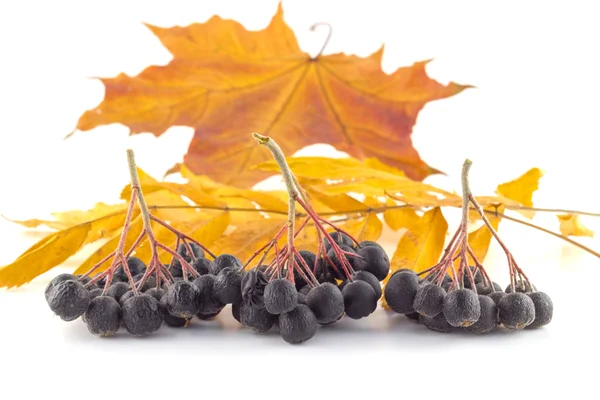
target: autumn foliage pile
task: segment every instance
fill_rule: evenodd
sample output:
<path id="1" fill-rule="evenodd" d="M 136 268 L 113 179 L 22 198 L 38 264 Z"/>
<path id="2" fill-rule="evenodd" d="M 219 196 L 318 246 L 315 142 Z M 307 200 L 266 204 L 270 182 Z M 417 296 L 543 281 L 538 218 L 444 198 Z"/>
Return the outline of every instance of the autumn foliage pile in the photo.
<path id="1" fill-rule="evenodd" d="M 50 220 L 13 221 L 29 228 L 45 226 L 55 230 L 0 270 L 0 287 L 18 287 L 59 265 L 83 249 L 96 248 L 71 275 L 53 281 L 46 296 L 60 309 L 56 287 L 89 300 L 84 310 L 74 310 L 64 319 L 84 315 L 90 302 L 103 301 L 102 309 L 125 310 L 119 299 L 129 291 L 134 302 L 151 286 L 155 292 L 136 301 L 156 316 L 155 325 L 138 328 L 139 322 L 126 322 L 142 333 L 156 328 L 158 319 L 175 318 L 172 323 L 186 325 L 194 314 L 206 319 L 219 313 L 225 304 L 241 305 L 236 296 L 266 296 L 274 281 L 304 282 L 293 290 L 281 283 L 280 292 L 318 287 L 327 282 L 341 292 L 351 290 L 363 297 L 395 280 L 407 271 L 440 287 L 451 281 L 457 290 L 483 283 L 494 286 L 474 260 L 484 261 L 494 233 L 503 219 L 541 229 L 525 220 L 534 216 L 532 198 L 543 172 L 535 167 L 509 182 L 499 184 L 495 196 L 472 196 L 471 207 L 468 226 L 461 226 L 461 250 L 450 246 L 444 209 L 464 207 L 464 197 L 422 182 L 425 177 L 440 172 L 423 162 L 411 143 L 411 132 L 420 110 L 430 101 L 448 98 L 472 86 L 453 83 L 442 85 L 426 76 L 426 61 L 385 74 L 381 69 L 382 48 L 366 58 L 343 54 L 323 55 L 312 57 L 301 51 L 293 31 L 284 22 L 281 4 L 269 25 L 261 31 L 248 31 L 237 22 L 214 17 L 204 23 L 168 28 L 147 25 L 174 57 L 166 66 L 150 66 L 137 76 L 120 75 L 101 79 L 106 89 L 104 102 L 80 116 L 76 130 L 87 131 L 104 124 L 119 123 L 128 127 L 132 134 L 151 133 L 158 137 L 175 124 L 193 127 L 195 132 L 182 165 L 176 164 L 169 172 L 179 173 L 186 183 L 157 180 L 133 164 L 131 185 L 123 187 L 120 204 L 97 204 L 92 210 L 59 212 Z M 385 226 L 399 233 L 399 242 L 389 258 L 386 274 L 381 277 L 369 270 L 367 243 L 376 248 Z M 304 157 L 272 158 L 258 137 L 268 137 L 281 146 L 282 154 L 290 154 L 308 145 L 325 142 L 350 155 L 346 158 Z M 573 213 L 558 215 L 561 233 L 548 232 L 583 248 L 567 236 L 592 236 Z M 311 318 L 297 296 L 285 306 L 272 306 L 270 315 L 280 315 L 279 326 L 285 313 L 296 312 L 295 318 Z M 288 190 L 260 191 L 252 187 L 263 179 L 283 172 Z M 220 278 L 235 287 L 228 300 L 217 295 L 199 300 L 213 283 Z M 112 283 L 123 283 L 111 300 L 94 300 L 80 289 L 97 288 L 106 297 Z M 529 281 L 509 261 L 510 287 Z M 354 274 L 364 270 L 378 281 L 352 285 L 348 282 L 367 282 Z M 108 328 L 96 332 L 112 332 L 124 319 L 113 315 Z M 518 210 L 525 219 L 505 215 L 507 210 Z M 189 299 L 189 308 L 176 310 L 184 297 Z M 384 307 L 391 308 L 379 291 L 374 304 L 382 297 Z M 471 262 L 465 265 L 467 247 Z M 252 271 L 264 265 L 260 275 Z M 463 261 L 453 251 L 462 251 Z M 227 267 L 227 277 L 218 278 Z"/>

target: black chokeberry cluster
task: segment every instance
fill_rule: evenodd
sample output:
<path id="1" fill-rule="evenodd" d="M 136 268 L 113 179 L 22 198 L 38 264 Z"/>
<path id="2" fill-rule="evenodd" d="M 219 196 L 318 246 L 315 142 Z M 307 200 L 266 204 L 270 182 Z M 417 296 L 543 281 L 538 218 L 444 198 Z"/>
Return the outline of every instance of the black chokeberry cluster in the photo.
<path id="1" fill-rule="evenodd" d="M 241 301 L 232 308 L 234 317 L 245 326 L 257 332 L 268 332 L 273 326 L 277 326 L 282 337 L 287 342 L 293 344 L 303 343 L 312 338 L 316 333 L 318 325 L 329 325 L 339 320 L 345 315 L 353 319 L 358 319 L 368 316 L 376 310 L 378 302 L 382 294 L 381 281 L 388 275 L 390 268 L 389 259 L 381 246 L 374 242 L 363 241 L 359 243 L 343 232 L 335 231 L 330 234 L 333 244 L 326 237 L 319 248 L 318 255 L 305 249 L 295 253 L 291 268 L 278 268 L 278 257 L 269 265 L 259 265 L 245 272 L 241 284 Z"/>
<path id="2" fill-rule="evenodd" d="M 547 294 L 536 290 L 535 286 L 524 280 L 515 285 L 511 284 L 503 291 L 497 283 L 490 281 L 482 266 L 477 267 L 469 267 L 470 271 L 464 272 L 461 285 L 447 273 L 442 270 L 433 270 L 421 278 L 412 270 L 404 269 L 394 272 L 385 288 L 384 298 L 392 311 L 405 315 L 409 318 L 421 322 L 426 327 L 434 331 L 447 333 L 458 330 L 464 330 L 477 334 L 485 334 L 496 330 L 502 326 L 511 330 L 533 329 L 543 327 L 551 322 L 553 313 L 553 302 Z"/>
<path id="3" fill-rule="evenodd" d="M 80 317 L 86 324 L 90 333 L 103 337 L 115 335 L 121 327 L 133 336 L 144 336 L 156 331 L 164 324 L 170 327 L 186 327 L 194 317 L 203 320 L 212 319 L 222 311 L 226 304 L 240 303 L 241 297 L 241 282 L 243 274 L 242 262 L 236 257 L 228 254 L 222 254 L 211 259 L 207 258 L 203 247 L 194 242 L 178 244 L 177 255 L 188 264 L 182 269 L 182 263 L 178 257 L 173 257 L 171 263 L 153 268 L 148 268 L 144 262 L 135 256 L 127 256 L 127 267 L 114 263 L 108 270 L 93 277 L 62 274 L 54 278 L 46 288 L 45 295 L 50 309 L 64 321 L 73 321 Z"/>

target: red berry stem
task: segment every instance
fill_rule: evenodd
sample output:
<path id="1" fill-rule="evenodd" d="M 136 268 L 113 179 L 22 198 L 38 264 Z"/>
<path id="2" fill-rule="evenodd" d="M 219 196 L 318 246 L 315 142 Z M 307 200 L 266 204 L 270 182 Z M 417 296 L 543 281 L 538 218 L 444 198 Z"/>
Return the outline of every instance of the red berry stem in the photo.
<path id="1" fill-rule="evenodd" d="M 208 254 L 214 259 L 216 257 L 208 248 L 191 237 L 171 226 L 167 223 L 154 215 L 149 213 L 149 218 L 159 224 L 168 229 L 178 237 L 185 241 L 186 240 L 192 242 L 200 247 Z M 193 253 L 189 244 L 186 244 L 186 250 L 193 258 Z"/>

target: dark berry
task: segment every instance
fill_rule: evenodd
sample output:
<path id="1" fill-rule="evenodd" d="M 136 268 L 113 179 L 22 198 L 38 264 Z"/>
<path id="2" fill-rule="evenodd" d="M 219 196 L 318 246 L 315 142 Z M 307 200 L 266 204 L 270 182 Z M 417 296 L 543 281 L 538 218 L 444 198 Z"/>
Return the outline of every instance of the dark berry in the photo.
<path id="1" fill-rule="evenodd" d="M 322 263 L 316 261 L 316 255 L 308 250 L 300 250 L 299 254 L 315 277 L 321 276 L 322 272 Z M 302 275 L 298 271 L 295 267 L 294 270 L 294 279 L 297 290 L 299 290 L 304 286 L 308 284 Z M 310 279 L 309 275 L 306 271 L 306 268 L 302 264 L 299 257 L 296 254 L 295 258 L 297 264 L 307 277 Z M 315 267 L 315 262 L 316 264 L 316 270 Z"/>
<path id="2" fill-rule="evenodd" d="M 358 271 L 353 274 L 353 280 L 359 280 L 367 282 L 374 289 L 377 300 L 381 299 L 382 291 L 381 284 L 377 277 L 371 273 L 365 270 L 361 270 L 363 271 Z"/>
<path id="3" fill-rule="evenodd" d="M 329 232 L 330 237 L 340 246 L 344 245 L 353 248 L 355 244 L 353 240 L 347 235 L 343 233 L 337 232 L 339 231 Z M 323 238 L 325 250 L 328 252 L 331 248 L 331 244 L 328 238 L 325 237 Z"/>
<path id="4" fill-rule="evenodd" d="M 497 291 L 489 294 L 488 297 L 489 297 L 493 300 L 495 304 L 498 304 L 499 300 L 505 296 L 507 295 L 507 293 L 503 291 Z"/>
<path id="5" fill-rule="evenodd" d="M 73 275 L 68 273 L 64 273 L 58 275 L 52 279 L 46 287 L 45 291 L 45 295 L 47 302 L 48 300 L 49 294 L 50 292 L 58 283 L 69 280 L 77 280 L 77 278 Z"/>
<path id="6" fill-rule="evenodd" d="M 469 266 L 469 268 L 474 279 L 473 279 L 476 285 L 484 282 L 483 274 L 479 270 L 477 267 L 473 266 Z M 466 269 L 463 272 L 463 279 L 465 288 L 467 288 L 471 289 L 471 285 L 470 280 L 469 273 Z"/>
<path id="7" fill-rule="evenodd" d="M 453 330 L 453 326 L 449 324 L 445 317 L 443 313 L 439 313 L 434 317 L 431 318 L 423 316 L 419 314 L 419 321 L 426 327 L 431 330 L 438 332 L 444 333 L 448 333 Z"/>
<path id="8" fill-rule="evenodd" d="M 263 272 L 263 274 L 265 274 L 268 268 L 268 265 L 262 265 L 258 266 L 252 269 L 253 270 L 255 270 Z"/>
<path id="9" fill-rule="evenodd" d="M 219 310 L 216 312 L 214 312 L 209 314 L 197 313 L 196 317 L 197 316 L 200 320 L 210 320 L 216 317 L 222 311 L 225 306 L 224 304 L 223 307 Z"/>
<path id="10" fill-rule="evenodd" d="M 108 296 L 112 297 L 119 302 L 120 298 L 127 292 L 131 290 L 131 288 L 129 284 L 124 282 L 116 282 L 110 286 L 107 292 Z"/>
<path id="11" fill-rule="evenodd" d="M 336 279 L 343 280 L 347 278 L 344 266 L 348 267 L 347 264 L 343 264 L 341 260 L 339 260 L 333 249 L 329 249 L 327 256 L 335 266 L 335 269 L 327 260 L 325 263 L 330 274 Z M 365 261 L 361 258 L 356 256 L 357 253 L 355 251 L 352 247 L 344 245 L 339 245 L 340 250 L 350 254 L 341 254 L 347 260 L 351 267 L 355 271 L 362 270 L 365 266 Z"/>
<path id="12" fill-rule="evenodd" d="M 239 302 L 242 300 L 241 287 L 242 275 L 242 271 L 238 269 L 230 267 L 228 267 L 221 270 L 217 275 L 214 282 L 214 290 L 217 297 L 222 304 L 231 304 Z"/>
<path id="13" fill-rule="evenodd" d="M 311 289 L 311 286 L 307 285 L 305 285 L 297 292 L 306 295 L 308 295 Z"/>
<path id="14" fill-rule="evenodd" d="M 337 282 L 335 277 L 331 274 L 330 270 L 331 266 L 327 266 L 324 270 L 321 276 L 317 278 L 318 282 L 321 283 L 331 283 L 337 286 Z M 326 263 L 323 265 L 325 265 L 329 264 L 325 261 L 322 262 Z"/>
<path id="15" fill-rule="evenodd" d="M 149 289 L 153 287 L 156 287 L 156 280 L 154 272 L 153 274 L 149 275 L 145 281 L 144 280 L 144 285 L 140 288 L 142 292 L 144 292 Z M 139 288 L 139 280 L 140 282 L 144 275 L 144 272 L 133 277 L 136 284 Z M 161 282 L 163 281 L 162 279 Z"/>
<path id="16" fill-rule="evenodd" d="M 267 284 L 264 291 L 264 305 L 268 312 L 272 314 L 281 314 L 293 310 L 297 303 L 297 292 L 295 286 L 289 281 L 285 279 L 275 279 Z"/>
<path id="17" fill-rule="evenodd" d="M 92 299 L 84 315 L 85 322 L 90 333 L 98 336 L 107 337 L 116 334 L 120 326 L 121 311 L 121 307 L 114 298 L 107 296 L 99 296 Z"/>
<path id="18" fill-rule="evenodd" d="M 127 331 L 131 334 L 137 336 L 145 336 L 159 329 L 163 322 L 163 311 L 158 300 L 151 296 L 146 294 L 142 294 L 131 298 L 124 303 L 122 309 L 122 321 Z"/>
<path id="19" fill-rule="evenodd" d="M 211 261 L 206 258 L 202 257 L 199 257 L 193 262 L 192 267 L 197 271 L 199 275 L 204 275 L 209 274 L 210 269 Z"/>
<path id="20" fill-rule="evenodd" d="M 132 290 L 130 290 L 121 296 L 118 302 L 121 307 L 122 307 L 123 303 L 128 299 L 134 295 Z"/>
<path id="21" fill-rule="evenodd" d="M 229 267 L 240 270 L 243 269 L 242 262 L 236 257 L 230 254 L 221 254 L 215 258 L 212 262 L 209 267 L 209 273 L 213 275 L 217 275 L 222 269 Z"/>
<path id="22" fill-rule="evenodd" d="M 302 304 L 307 305 L 307 296 L 305 294 L 301 293 L 298 292 L 298 296 L 297 301 L 298 304 Z"/>
<path id="23" fill-rule="evenodd" d="M 313 288 L 309 292 L 307 296 L 307 305 L 313 312 L 319 324 L 328 324 L 336 321 L 344 314 L 344 297 L 341 291 L 336 285 L 327 282 Z"/>
<path id="24" fill-rule="evenodd" d="M 415 312 L 413 305 L 416 294 L 420 287 L 419 283 L 419 279 L 415 273 L 411 271 L 403 271 L 393 275 L 389 280 L 384 289 L 384 298 L 391 310 L 397 313 L 404 314 Z"/>
<path id="25" fill-rule="evenodd" d="M 192 283 L 197 286 L 200 292 L 199 308 L 197 312 L 204 314 L 210 314 L 219 311 L 225 305 L 219 301 L 215 293 L 214 288 L 214 282 L 216 277 L 213 275 L 204 275 L 197 278 Z"/>
<path id="26" fill-rule="evenodd" d="M 165 294 L 165 290 L 164 289 L 156 288 L 151 288 L 144 292 L 144 293 L 149 295 L 155 298 L 160 301 L 164 295 Z"/>
<path id="27" fill-rule="evenodd" d="M 534 321 L 530 324 L 526 326 L 526 329 L 533 329 L 541 327 L 546 325 L 550 323 L 552 319 L 553 315 L 553 303 L 550 297 L 546 293 L 542 292 L 533 292 L 527 294 L 532 300 L 534 304 L 535 308 L 535 317 Z"/>
<path id="28" fill-rule="evenodd" d="M 412 320 L 419 321 L 422 316 L 418 313 L 417 312 L 413 312 L 413 313 L 404 314 L 406 317 Z"/>
<path id="29" fill-rule="evenodd" d="M 232 315 L 237 321 L 241 323 L 241 318 L 240 313 L 241 303 L 233 303 L 231 307 Z"/>
<path id="30" fill-rule="evenodd" d="M 283 313 L 279 316 L 278 323 L 281 336 L 287 343 L 294 344 L 299 344 L 305 342 L 313 337 L 318 329 L 317 320 L 314 314 L 308 306 L 301 304 L 297 304 L 293 310 Z M 371 289 L 370 286 L 366 285 Z"/>
<path id="31" fill-rule="evenodd" d="M 525 281 L 517 281 L 515 285 L 516 292 L 521 293 L 527 293 L 532 292 L 531 284 Z M 513 292 L 511 283 L 506 287 L 505 292 L 507 293 L 511 293 Z M 532 290 L 536 290 L 535 285 L 534 285 Z"/>
<path id="32" fill-rule="evenodd" d="M 264 307 L 260 308 L 244 304 L 240 304 L 240 320 L 242 324 L 256 332 L 265 332 L 271 329 L 274 323 L 277 318 L 277 316 L 270 313 Z"/>
<path id="33" fill-rule="evenodd" d="M 483 295 L 488 295 L 493 292 L 495 291 L 502 292 L 502 289 L 498 283 L 494 282 L 492 282 L 492 286 L 488 285 L 487 282 L 481 282 L 477 284 L 476 285 L 477 293 Z"/>
<path id="34" fill-rule="evenodd" d="M 166 306 L 170 314 L 182 318 L 190 319 L 199 312 L 200 302 L 200 291 L 198 287 L 191 282 L 187 281 L 175 281 L 166 291 Z"/>
<path id="35" fill-rule="evenodd" d="M 167 326 L 176 328 L 183 327 L 188 323 L 189 319 L 176 316 L 172 315 L 168 310 L 167 303 L 167 299 L 166 292 L 163 291 L 163 295 L 160 299 L 160 307 L 163 313 L 164 322 Z M 152 296 L 155 298 L 157 297 Z"/>
<path id="36" fill-rule="evenodd" d="M 390 263 L 389 258 L 386 253 L 382 248 L 374 246 L 367 246 L 359 250 L 358 254 L 364 258 L 364 270 L 370 272 L 377 277 L 378 281 L 383 281 L 389 273 L 390 269 Z"/>
<path id="37" fill-rule="evenodd" d="M 101 288 L 94 288 L 96 289 L 89 290 L 90 294 L 90 299 L 92 299 L 96 297 L 101 296 L 103 292 L 103 289 Z"/>
<path id="38" fill-rule="evenodd" d="M 362 248 L 371 246 L 380 248 L 382 251 L 384 250 L 382 246 L 376 242 L 372 241 L 360 241 L 356 247 L 357 251 Z"/>
<path id="39" fill-rule="evenodd" d="M 129 270 L 132 277 L 137 275 L 143 273 L 146 268 L 145 263 L 140 259 L 131 255 L 127 260 L 127 265 Z M 118 277 L 120 281 L 127 282 L 129 278 L 128 277 L 124 268 L 120 263 L 116 271 L 114 276 Z"/>
<path id="40" fill-rule="evenodd" d="M 71 321 L 77 319 L 86 312 L 91 300 L 90 293 L 78 280 L 65 280 L 55 284 L 48 294 L 48 302 L 50 309 L 64 321 Z"/>
<path id="41" fill-rule="evenodd" d="M 454 290 L 447 294 L 443 303 L 443 313 L 449 324 L 455 327 L 466 327 L 471 325 L 479 319 L 481 311 L 480 304 L 477 294 L 473 291 L 469 289 L 464 288 L 460 289 Z"/>
<path id="42" fill-rule="evenodd" d="M 500 300 L 497 305 L 499 321 L 508 329 L 519 330 L 524 328 L 532 323 L 535 319 L 535 305 L 531 297 L 526 294 L 517 292 L 518 293 L 509 293 Z"/>
<path id="43" fill-rule="evenodd" d="M 264 291 L 268 281 L 263 272 L 258 269 L 251 269 L 243 274 L 241 281 L 241 294 L 242 300 L 245 304 L 257 307 L 264 307 Z"/>
<path id="44" fill-rule="evenodd" d="M 205 256 L 204 251 L 201 247 L 191 241 L 189 244 L 193 254 L 193 257 L 191 257 L 186 248 L 185 244 L 180 243 L 177 250 L 177 254 L 181 256 L 186 262 L 191 264 L 194 260 Z M 182 266 L 180 260 L 175 257 L 173 257 L 170 264 L 170 271 L 173 276 L 179 277 L 183 276 Z"/>
<path id="45" fill-rule="evenodd" d="M 377 309 L 377 300 L 375 292 L 369 283 L 360 280 L 356 280 L 346 284 L 342 292 L 344 300 L 344 307 L 346 314 L 349 317 L 353 319 L 360 319 L 369 315 Z"/>
<path id="46" fill-rule="evenodd" d="M 443 305 L 446 295 L 446 291 L 441 287 L 431 282 L 430 284 L 422 285 L 417 292 L 413 304 L 414 310 L 424 316 L 430 318 L 432 318 L 442 312 Z"/>
<path id="47" fill-rule="evenodd" d="M 489 297 L 485 295 L 480 295 L 478 296 L 480 303 L 480 316 L 478 320 L 473 324 L 467 327 L 468 331 L 478 334 L 483 334 L 488 333 L 498 328 L 499 324 L 498 317 L 498 310 L 496 305 L 494 301 Z"/>

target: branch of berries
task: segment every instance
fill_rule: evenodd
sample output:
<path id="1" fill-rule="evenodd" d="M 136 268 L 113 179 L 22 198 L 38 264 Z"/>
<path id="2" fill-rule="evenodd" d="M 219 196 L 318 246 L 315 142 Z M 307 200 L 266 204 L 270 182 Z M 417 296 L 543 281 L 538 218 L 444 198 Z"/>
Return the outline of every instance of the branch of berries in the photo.
<path id="1" fill-rule="evenodd" d="M 92 334 L 100 336 L 113 336 L 122 325 L 132 335 L 145 336 L 159 329 L 163 322 L 172 327 L 187 326 L 191 318 L 197 315 L 201 319 L 211 318 L 224 308 L 227 298 L 226 274 L 216 275 L 223 270 L 242 269 L 241 262 L 232 255 L 224 254 L 217 256 L 200 243 L 149 212 L 141 189 L 133 152 L 128 149 L 127 154 L 132 192 L 121 236 L 116 249 L 82 275 L 62 274 L 54 278 L 45 289 L 45 296 L 51 310 L 64 321 L 72 321 L 81 317 Z M 144 229 L 126 252 L 125 245 L 137 199 L 143 221 Z M 152 228 L 151 222 L 161 225 L 176 236 L 175 251 L 158 241 Z M 147 266 L 142 260 L 132 255 L 136 249 L 145 239 L 150 245 L 151 257 Z M 159 257 L 160 250 L 173 256 L 170 264 L 162 264 Z M 111 263 L 105 271 L 92 275 L 111 259 Z"/>
<path id="2" fill-rule="evenodd" d="M 273 238 L 251 256 L 244 266 L 248 269 L 241 282 L 242 302 L 234 305 L 234 314 L 241 323 L 252 330 L 262 332 L 270 330 L 273 325 L 278 325 L 281 336 L 286 342 L 294 344 L 305 342 L 314 336 L 319 325 L 333 324 L 345 315 L 353 319 L 366 317 L 375 311 L 382 293 L 380 281 L 388 275 L 390 267 L 389 259 L 381 246 L 373 242 L 359 242 L 349 234 L 317 214 L 304 190 L 290 169 L 278 144 L 271 138 L 255 133 L 253 137 L 271 152 L 281 171 L 289 197 L 288 218 L 286 223 Z M 297 250 L 293 240 L 310 223 L 316 228 L 319 245 L 316 254 L 306 250 Z M 296 230 L 296 203 L 303 209 L 307 216 Z M 279 249 L 279 241 L 287 230 L 286 243 Z M 263 264 L 272 251 L 272 260 L 267 264 Z M 249 268 L 255 259 L 262 254 L 261 258 Z M 326 225 L 334 230 L 329 232 Z M 338 287 L 337 280 L 342 282 Z"/>
<path id="3" fill-rule="evenodd" d="M 391 310 L 423 323 L 429 329 L 440 332 L 450 332 L 456 329 L 465 329 L 478 335 L 494 331 L 501 325 L 512 330 L 530 329 L 542 327 L 550 323 L 553 315 L 553 303 L 546 293 L 538 291 L 516 262 L 514 257 L 495 230 L 471 192 L 469 185 L 468 174 L 472 164 L 471 160 L 466 160 L 463 166 L 462 175 L 463 202 L 461 223 L 447 246 L 441 259 L 437 264 L 417 274 L 413 271 L 405 268 L 400 269 L 391 276 L 385 288 L 384 297 Z M 507 256 L 510 282 L 504 292 L 498 283 L 492 281 L 485 269 L 468 244 L 469 203 L 473 205 L 492 234 Z M 468 259 L 470 255 L 474 266 L 469 266 Z M 458 270 L 453 263 L 458 260 Z"/>

